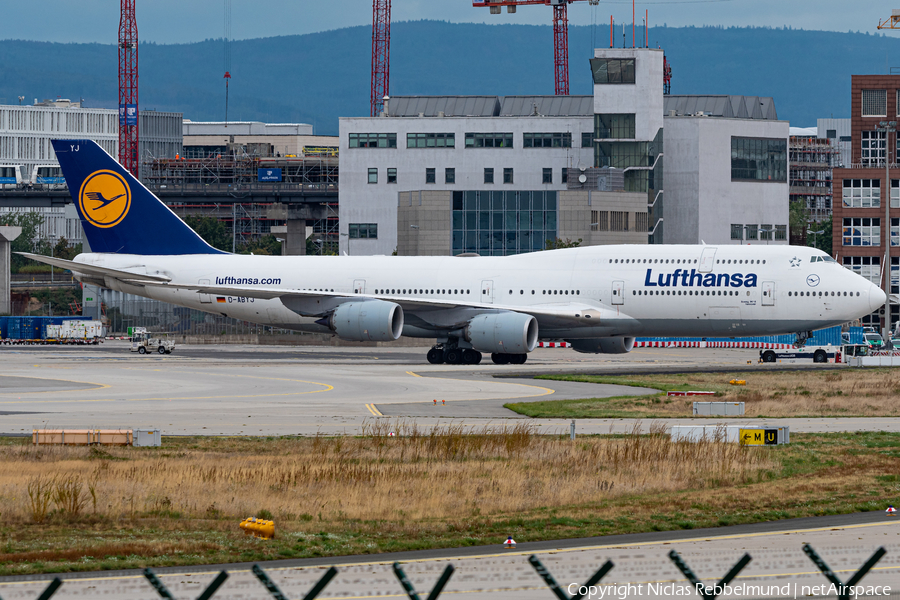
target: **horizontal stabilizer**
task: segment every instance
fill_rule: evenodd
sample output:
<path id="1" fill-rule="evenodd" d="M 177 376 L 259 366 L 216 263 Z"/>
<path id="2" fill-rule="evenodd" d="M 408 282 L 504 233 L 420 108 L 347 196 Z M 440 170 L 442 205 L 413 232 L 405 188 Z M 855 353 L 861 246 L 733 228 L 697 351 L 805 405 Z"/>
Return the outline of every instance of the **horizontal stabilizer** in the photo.
<path id="1" fill-rule="evenodd" d="M 144 273 L 138 273 L 87 264 L 63 259 L 28 253 L 16 252 L 20 255 L 35 261 L 47 264 L 78 273 L 91 276 L 100 277 L 112 277 L 120 280 L 127 281 L 166 282 L 171 281 L 171 278 L 161 275 L 152 275 Z"/>

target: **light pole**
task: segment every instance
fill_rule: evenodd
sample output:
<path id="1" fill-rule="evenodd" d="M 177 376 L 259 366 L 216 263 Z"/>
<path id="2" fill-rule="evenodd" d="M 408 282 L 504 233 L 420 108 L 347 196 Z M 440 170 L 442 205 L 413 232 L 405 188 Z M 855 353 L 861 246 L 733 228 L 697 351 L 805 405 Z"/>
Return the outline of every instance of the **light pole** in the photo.
<path id="1" fill-rule="evenodd" d="M 806 230 L 807 234 L 813 234 L 815 237 L 819 234 L 823 234 L 826 230 L 812 231 L 808 229 Z M 816 243 L 817 239 L 818 238 L 814 237 L 813 242 L 813 247 L 817 249 L 817 245 Z"/>
<path id="2" fill-rule="evenodd" d="M 897 121 L 880 121 L 877 130 L 885 132 L 885 193 L 883 197 L 885 211 L 884 238 L 885 249 L 884 262 L 884 276 L 883 289 L 886 295 L 885 308 L 885 319 L 883 329 L 883 336 L 885 347 L 891 350 L 892 346 L 890 337 L 891 317 L 891 273 L 890 250 L 891 246 L 890 225 L 890 199 L 891 195 L 890 164 L 890 134 L 896 131 Z"/>

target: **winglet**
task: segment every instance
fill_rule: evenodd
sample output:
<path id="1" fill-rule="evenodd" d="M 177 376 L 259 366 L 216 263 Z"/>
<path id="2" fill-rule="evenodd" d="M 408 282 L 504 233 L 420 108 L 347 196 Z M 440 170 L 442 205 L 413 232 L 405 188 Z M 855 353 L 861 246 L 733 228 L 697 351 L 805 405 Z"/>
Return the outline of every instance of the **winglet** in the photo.
<path id="1" fill-rule="evenodd" d="M 93 252 L 150 255 L 219 254 L 223 252 L 210 246 L 153 194 L 138 181 L 98 144 L 90 140 L 52 140 L 52 144 L 89 243 Z"/>

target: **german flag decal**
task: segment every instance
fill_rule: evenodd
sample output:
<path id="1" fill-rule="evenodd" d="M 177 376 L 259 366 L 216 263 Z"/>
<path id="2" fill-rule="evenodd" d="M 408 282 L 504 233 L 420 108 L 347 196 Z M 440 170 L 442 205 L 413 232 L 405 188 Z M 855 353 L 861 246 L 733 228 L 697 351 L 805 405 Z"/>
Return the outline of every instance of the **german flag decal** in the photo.
<path id="1" fill-rule="evenodd" d="M 226 298 L 224 297 L 217 297 L 217 303 L 226 303 Z"/>

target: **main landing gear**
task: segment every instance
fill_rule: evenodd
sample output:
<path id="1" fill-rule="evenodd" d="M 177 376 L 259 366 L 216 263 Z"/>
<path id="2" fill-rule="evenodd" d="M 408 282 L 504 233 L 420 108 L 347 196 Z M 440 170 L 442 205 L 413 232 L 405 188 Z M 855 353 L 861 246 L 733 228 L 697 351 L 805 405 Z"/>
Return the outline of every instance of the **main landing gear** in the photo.
<path id="1" fill-rule="evenodd" d="M 427 359 L 429 363 L 433 364 L 478 365 L 482 359 L 482 353 L 471 349 L 462 349 L 454 347 L 446 347 L 442 345 L 436 345 L 427 353 Z M 520 365 L 525 363 L 527 358 L 527 354 L 505 354 L 495 353 L 490 355 L 492 360 L 495 364 L 513 364 Z"/>
<path id="2" fill-rule="evenodd" d="M 438 345 L 429 350 L 427 357 L 428 362 L 432 364 L 440 364 L 444 363 L 462 365 L 460 364 L 475 365 L 480 363 L 482 359 L 481 353 L 471 349 L 463 349 L 452 347 L 445 347 Z"/>

